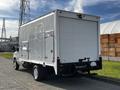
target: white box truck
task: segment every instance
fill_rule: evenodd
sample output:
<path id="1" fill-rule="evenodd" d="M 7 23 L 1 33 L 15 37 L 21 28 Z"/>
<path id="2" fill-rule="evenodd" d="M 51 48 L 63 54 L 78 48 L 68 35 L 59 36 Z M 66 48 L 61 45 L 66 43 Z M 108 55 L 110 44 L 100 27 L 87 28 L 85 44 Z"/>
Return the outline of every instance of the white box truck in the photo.
<path id="1" fill-rule="evenodd" d="M 34 20 L 20 26 L 19 35 L 19 53 L 18 57 L 15 58 L 14 62 L 14 66 L 17 71 L 22 62 L 22 64 L 24 67 L 28 68 L 32 67 L 33 69 L 33 76 L 35 80 L 40 80 L 44 79 L 47 74 L 48 76 L 47 72 L 55 73 L 57 75 L 65 75 L 74 74 L 79 71 L 88 72 L 91 70 L 95 70 L 103 68 L 102 67 L 102 58 L 98 55 L 100 55 L 99 46 L 99 31 L 100 33 L 99 26 L 99 22 L 100 18 L 98 16 L 94 16 L 80 13 L 76 13 L 67 11 L 60 10 L 56 10 L 48 14 L 40 17 Z"/>

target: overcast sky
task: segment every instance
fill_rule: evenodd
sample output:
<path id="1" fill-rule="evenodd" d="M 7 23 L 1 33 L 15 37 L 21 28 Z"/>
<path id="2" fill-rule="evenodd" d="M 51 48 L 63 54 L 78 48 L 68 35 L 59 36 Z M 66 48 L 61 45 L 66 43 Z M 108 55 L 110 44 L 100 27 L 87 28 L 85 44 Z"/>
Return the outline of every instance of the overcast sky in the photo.
<path id="1" fill-rule="evenodd" d="M 120 19 L 120 0 L 30 0 L 31 8 L 31 18 L 33 19 L 39 16 L 56 9 L 62 9 L 70 11 L 79 12 L 89 14 L 96 15 L 101 17 L 101 23 L 107 22 Z M 0 0 L 0 34 L 1 32 L 2 22 L 2 18 L 5 17 L 6 19 L 6 23 L 7 37 L 11 36 L 15 36 L 17 35 L 18 25 L 19 9 L 19 0 Z"/>

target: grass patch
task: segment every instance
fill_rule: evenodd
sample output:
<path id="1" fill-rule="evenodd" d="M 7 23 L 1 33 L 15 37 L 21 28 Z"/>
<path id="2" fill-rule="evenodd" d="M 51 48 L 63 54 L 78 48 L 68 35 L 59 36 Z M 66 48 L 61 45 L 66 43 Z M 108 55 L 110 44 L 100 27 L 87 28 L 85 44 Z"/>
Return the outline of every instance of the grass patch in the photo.
<path id="1" fill-rule="evenodd" d="M 92 71 L 99 74 L 97 75 L 108 77 L 116 78 L 120 79 L 120 62 L 118 61 L 119 62 L 115 61 L 103 61 L 103 66 L 102 70 Z"/>
<path id="2" fill-rule="evenodd" d="M 6 58 L 7 59 L 12 59 L 13 55 L 13 53 L 9 52 L 3 52 L 5 53 L 0 53 L 0 57 Z"/>

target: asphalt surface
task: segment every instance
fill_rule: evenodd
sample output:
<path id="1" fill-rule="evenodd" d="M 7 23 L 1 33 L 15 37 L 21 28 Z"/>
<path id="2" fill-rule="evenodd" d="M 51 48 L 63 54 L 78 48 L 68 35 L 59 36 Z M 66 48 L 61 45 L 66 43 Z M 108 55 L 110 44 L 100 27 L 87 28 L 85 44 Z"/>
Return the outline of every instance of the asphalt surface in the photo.
<path id="1" fill-rule="evenodd" d="M 82 77 L 66 78 L 60 78 L 54 77 L 47 80 L 43 82 L 39 82 L 35 81 L 34 80 L 31 74 L 31 72 L 32 71 L 21 68 L 20 71 L 15 71 L 12 67 L 12 61 L 10 60 L 5 59 L 1 58 L 0 59 L 0 90 L 120 90 L 120 86 L 111 84 L 109 83 L 101 82 L 103 81 L 93 80 L 88 78 Z"/>

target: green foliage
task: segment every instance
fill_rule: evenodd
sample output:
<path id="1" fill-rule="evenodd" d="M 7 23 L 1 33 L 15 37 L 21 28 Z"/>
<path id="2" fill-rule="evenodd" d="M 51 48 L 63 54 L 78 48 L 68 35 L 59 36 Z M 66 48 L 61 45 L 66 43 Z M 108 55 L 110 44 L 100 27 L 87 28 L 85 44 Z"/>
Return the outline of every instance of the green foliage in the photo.
<path id="1" fill-rule="evenodd" d="M 94 71 L 98 73 L 98 75 L 103 76 L 109 77 L 116 78 L 120 79 L 120 62 L 118 61 L 103 61 L 103 66 L 102 70 Z"/>
<path id="2" fill-rule="evenodd" d="M 6 58 L 7 59 L 12 59 L 13 55 L 13 53 L 9 52 L 3 52 L 5 53 L 0 53 L 0 57 Z"/>

